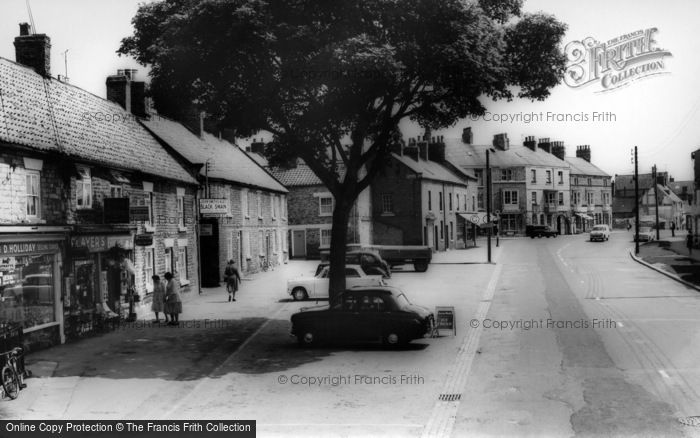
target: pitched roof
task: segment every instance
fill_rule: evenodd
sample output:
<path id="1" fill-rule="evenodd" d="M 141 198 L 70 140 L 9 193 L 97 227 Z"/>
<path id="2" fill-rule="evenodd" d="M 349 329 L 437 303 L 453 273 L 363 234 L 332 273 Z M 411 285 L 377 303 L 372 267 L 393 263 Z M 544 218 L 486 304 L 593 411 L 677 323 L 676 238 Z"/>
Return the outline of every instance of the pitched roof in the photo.
<path id="1" fill-rule="evenodd" d="M 465 185 L 467 184 L 468 175 L 458 175 L 451 171 L 446 167 L 434 161 L 419 159 L 417 161 L 407 155 L 399 155 L 395 153 L 391 153 L 393 158 L 420 175 L 424 179 L 439 181 L 449 182 L 454 184 Z"/>
<path id="2" fill-rule="evenodd" d="M 579 157 L 565 157 L 565 161 L 570 164 L 570 174 L 575 175 L 584 175 L 609 177 L 611 176 L 600 169 L 596 166 L 584 159 Z"/>
<path id="3" fill-rule="evenodd" d="M 561 160 L 552 154 L 538 148 L 534 151 L 524 146 L 512 146 L 506 151 L 497 149 L 490 145 L 483 145 L 465 144 L 461 139 L 453 138 L 444 139 L 446 147 L 446 158 L 457 165 L 463 167 L 485 167 L 486 163 L 486 151 L 491 149 L 490 158 L 490 166 L 497 167 L 538 166 L 567 168 L 571 166 L 565 161 Z"/>
<path id="4" fill-rule="evenodd" d="M 84 90 L 51 78 L 45 78 L 29 68 L 0 57 L 0 141 L 47 152 L 60 153 L 72 158 L 116 168 L 141 172 L 193 184 L 198 182 L 139 124 L 135 117 L 116 104 L 96 96 Z"/>
<path id="5" fill-rule="evenodd" d="M 634 191 L 634 175 L 615 175 L 615 192 L 621 191 L 632 192 Z M 654 181 L 651 173 L 638 174 L 639 182 L 639 190 L 645 190 L 653 187 Z M 667 173 L 665 172 L 658 172 L 658 178 L 667 178 Z"/>
<path id="6" fill-rule="evenodd" d="M 275 177 L 278 180 L 286 187 L 296 187 L 307 186 L 324 185 L 323 183 L 308 166 L 302 161 L 298 159 L 296 167 L 287 169 L 281 168 L 271 168 L 270 171 Z M 342 179 L 345 177 L 345 167 L 341 164 L 338 168 L 339 178 Z"/>
<path id="7" fill-rule="evenodd" d="M 668 182 L 668 186 L 672 191 L 678 195 L 688 194 L 692 194 L 694 192 L 695 182 L 691 180 L 689 181 L 678 181 Z M 683 190 L 684 186 L 686 189 L 685 193 Z"/>
<path id="8" fill-rule="evenodd" d="M 204 164 L 209 160 L 210 164 L 208 174 L 204 165 L 199 174 L 215 178 L 274 191 L 286 193 L 287 191 L 283 186 L 254 160 L 238 147 L 224 140 L 220 140 L 214 136 L 207 133 L 201 138 L 190 131 L 182 124 L 161 116 L 156 116 L 142 122 L 151 132 L 175 150 L 191 163 Z"/>

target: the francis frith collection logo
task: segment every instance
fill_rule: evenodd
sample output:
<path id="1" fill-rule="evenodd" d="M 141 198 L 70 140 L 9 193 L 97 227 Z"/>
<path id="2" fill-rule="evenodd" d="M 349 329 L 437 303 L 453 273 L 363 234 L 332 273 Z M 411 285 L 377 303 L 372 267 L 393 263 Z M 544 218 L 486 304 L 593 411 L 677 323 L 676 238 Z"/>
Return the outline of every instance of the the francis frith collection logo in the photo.
<path id="1" fill-rule="evenodd" d="M 655 37 L 658 28 L 649 28 L 625 34 L 604 42 L 600 42 L 591 37 L 578 41 L 570 42 L 565 48 L 569 63 L 565 75 L 565 82 L 569 87 L 576 88 L 599 83 L 601 88 L 598 92 L 610 91 L 628 85 L 632 82 L 642 78 L 660 74 L 667 73 L 664 57 L 672 56 L 671 52 L 658 47 Z"/>

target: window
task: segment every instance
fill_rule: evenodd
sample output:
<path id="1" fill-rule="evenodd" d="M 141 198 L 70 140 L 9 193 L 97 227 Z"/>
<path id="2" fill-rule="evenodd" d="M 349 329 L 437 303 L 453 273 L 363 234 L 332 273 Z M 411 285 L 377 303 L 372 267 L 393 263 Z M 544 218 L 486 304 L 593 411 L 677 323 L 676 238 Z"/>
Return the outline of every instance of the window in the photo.
<path id="1" fill-rule="evenodd" d="M 552 171 L 548 170 L 546 172 L 546 183 L 550 183 L 552 182 L 551 179 L 551 172 Z"/>
<path id="2" fill-rule="evenodd" d="M 320 246 L 325 247 L 330 247 L 331 243 L 331 234 L 332 230 L 330 229 L 323 229 L 321 230 L 320 231 Z"/>
<path id="3" fill-rule="evenodd" d="M 563 171 L 558 171 L 558 184 L 562 184 L 564 183 L 563 176 Z"/>
<path id="4" fill-rule="evenodd" d="M 393 199 L 392 194 L 382 194 L 382 213 L 385 214 L 390 213 L 388 214 L 393 213 Z"/>
<path id="5" fill-rule="evenodd" d="M 594 204 L 594 193 L 592 192 L 588 192 L 587 195 L 588 201 L 588 205 L 593 206 Z"/>
<path id="6" fill-rule="evenodd" d="M 32 217 L 38 217 L 40 213 L 40 178 L 38 172 L 28 171 L 26 175 L 26 215 Z"/>
<path id="7" fill-rule="evenodd" d="M 257 204 L 256 202 L 257 210 L 257 214 L 258 218 L 262 218 L 262 196 L 260 192 L 257 192 Z"/>
<path id="8" fill-rule="evenodd" d="M 92 208 L 92 194 L 91 173 L 89 168 L 80 165 L 77 169 L 79 177 L 76 181 L 76 205 L 78 209 L 83 209 Z"/>
<path id="9" fill-rule="evenodd" d="M 165 272 L 174 272 L 173 259 L 173 252 L 171 247 L 166 247 L 165 250 Z"/>
<path id="10" fill-rule="evenodd" d="M 275 195 L 271 194 L 270 194 L 270 204 L 271 216 L 273 220 L 276 219 L 275 197 Z"/>
<path id="11" fill-rule="evenodd" d="M 443 193 L 441 192 L 439 192 L 439 211 L 443 211 Z"/>
<path id="12" fill-rule="evenodd" d="M 187 266 L 188 264 L 188 254 L 187 247 L 178 247 L 177 269 L 179 276 L 180 283 L 183 284 L 187 283 L 189 277 L 188 276 Z"/>
<path id="13" fill-rule="evenodd" d="M 609 182 L 610 181 L 606 178 L 604 178 L 603 181 L 603 186 L 606 187 L 608 186 Z M 683 187 L 683 193 L 686 193 L 687 191 L 687 187 Z"/>
<path id="14" fill-rule="evenodd" d="M 241 192 L 241 210 L 243 214 L 244 218 L 249 218 L 251 213 L 250 210 L 251 207 L 249 201 L 249 193 L 247 189 L 243 189 Z"/>
<path id="15" fill-rule="evenodd" d="M 144 270 L 144 274 L 146 282 L 146 287 L 147 291 L 152 292 L 153 290 L 153 282 L 152 277 L 155 271 L 154 266 L 154 260 L 155 258 L 154 249 L 150 248 L 145 250 Z"/>
<path id="16" fill-rule="evenodd" d="M 184 209 L 184 196 L 178 196 L 177 199 L 177 209 L 178 221 L 179 227 L 183 228 L 185 226 Z"/>
<path id="17" fill-rule="evenodd" d="M 592 185 L 592 180 L 589 176 L 589 178 L 587 178 L 587 185 L 590 186 Z"/>
<path id="18" fill-rule="evenodd" d="M 536 205 L 537 203 L 537 193 L 535 192 L 531 192 L 531 203 L 532 205 Z"/>
<path id="19" fill-rule="evenodd" d="M 505 190 L 503 193 L 503 203 L 507 205 L 517 205 L 518 203 L 518 193 L 517 191 Z"/>
<path id="20" fill-rule="evenodd" d="M 550 204 L 554 204 L 555 202 L 555 192 L 547 192 L 547 203 Z"/>
<path id="21" fill-rule="evenodd" d="M 501 180 L 504 181 L 508 181 L 512 180 L 512 169 L 502 169 L 501 172 Z"/>
<path id="22" fill-rule="evenodd" d="M 603 204 L 605 205 L 609 205 L 609 198 L 610 194 L 608 193 L 602 193 Z"/>
<path id="23" fill-rule="evenodd" d="M 578 177 L 574 177 L 574 185 L 579 185 Z"/>
<path id="24" fill-rule="evenodd" d="M 450 227 L 450 239 L 453 240 L 454 240 L 454 234 L 453 223 L 451 220 L 449 225 Z"/>
<path id="25" fill-rule="evenodd" d="M 264 240 L 264 232 L 263 230 L 259 230 L 258 235 L 258 245 L 259 243 L 258 254 L 261 255 L 265 255 Z"/>
<path id="26" fill-rule="evenodd" d="M 478 193 L 478 204 L 477 202 L 478 208 L 480 210 L 484 208 L 484 197 L 483 193 Z"/>
<path id="27" fill-rule="evenodd" d="M 475 170 L 475 175 L 477 179 L 478 186 L 482 186 L 484 185 L 483 180 L 483 171 L 482 169 L 479 169 Z"/>
<path id="28" fill-rule="evenodd" d="M 558 204 L 560 205 L 564 205 L 564 201 L 563 192 L 559 192 L 558 195 Z"/>
<path id="29" fill-rule="evenodd" d="M 476 211 L 476 197 L 474 196 L 472 196 L 472 211 Z"/>
<path id="30" fill-rule="evenodd" d="M 276 229 L 273 232 L 273 250 L 275 253 L 279 252 L 279 235 Z"/>
<path id="31" fill-rule="evenodd" d="M 429 211 L 432 210 L 432 200 L 431 191 L 428 191 L 428 209 Z"/>
<path id="32" fill-rule="evenodd" d="M 110 183 L 110 197 L 113 198 L 119 198 L 123 197 L 123 187 L 120 185 L 111 185 Z"/>
<path id="33" fill-rule="evenodd" d="M 319 216 L 332 216 L 333 212 L 333 196 L 320 196 L 319 199 Z"/>
<path id="34" fill-rule="evenodd" d="M 440 238 L 441 240 L 444 239 L 444 230 L 443 221 L 440 221 Z"/>
<path id="35" fill-rule="evenodd" d="M 536 169 L 532 169 L 531 172 L 531 181 L 532 183 L 536 183 Z"/>
<path id="36" fill-rule="evenodd" d="M 453 209 L 452 197 L 452 193 L 449 193 L 449 210 L 452 211 Z"/>

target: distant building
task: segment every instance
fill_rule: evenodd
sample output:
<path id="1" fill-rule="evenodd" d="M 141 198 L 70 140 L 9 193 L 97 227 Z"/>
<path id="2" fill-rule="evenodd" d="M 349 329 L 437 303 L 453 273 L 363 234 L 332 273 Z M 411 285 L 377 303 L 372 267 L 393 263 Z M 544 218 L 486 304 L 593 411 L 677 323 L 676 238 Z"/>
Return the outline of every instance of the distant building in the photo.
<path id="1" fill-rule="evenodd" d="M 571 206 L 574 217 L 573 232 L 587 232 L 592 225 L 603 224 L 612 225 L 612 196 L 611 177 L 603 171 L 591 163 L 591 154 L 589 145 L 577 146 L 576 157 L 566 157 L 566 161 L 570 166 L 570 174 Z"/>

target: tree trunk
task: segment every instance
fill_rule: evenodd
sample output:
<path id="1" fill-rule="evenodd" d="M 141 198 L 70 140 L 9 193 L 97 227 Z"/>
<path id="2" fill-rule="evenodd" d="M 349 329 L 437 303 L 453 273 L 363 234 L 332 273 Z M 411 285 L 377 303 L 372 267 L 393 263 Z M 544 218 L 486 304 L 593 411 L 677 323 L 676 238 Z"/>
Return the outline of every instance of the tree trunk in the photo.
<path id="1" fill-rule="evenodd" d="M 345 267 L 345 260 L 349 214 L 353 203 L 346 198 L 336 199 L 333 215 L 333 220 L 331 236 L 330 260 L 329 297 L 329 302 L 332 303 L 337 296 L 344 291 L 346 286 Z"/>

